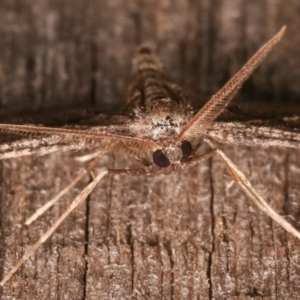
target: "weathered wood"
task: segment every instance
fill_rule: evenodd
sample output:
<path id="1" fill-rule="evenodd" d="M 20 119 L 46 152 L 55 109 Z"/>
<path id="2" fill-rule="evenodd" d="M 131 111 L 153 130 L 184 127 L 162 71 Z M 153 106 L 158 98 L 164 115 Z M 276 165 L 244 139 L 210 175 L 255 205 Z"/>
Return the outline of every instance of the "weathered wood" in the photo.
<path id="1" fill-rule="evenodd" d="M 104 178 L 85 204 L 78 208 L 0 291 L 1 299 L 172 299 L 296 299 L 300 292 L 299 242 L 254 207 L 236 184 L 229 186 L 231 180 L 222 163 L 216 158 L 191 169 L 174 174 L 135 178 L 113 176 Z M 200 106 L 241 66 L 254 51 L 284 24 L 288 25 L 286 36 L 245 86 L 233 104 L 235 114 L 240 118 L 262 116 L 273 120 L 286 114 L 293 115 L 300 111 L 296 101 L 300 95 L 300 44 L 298 6 L 297 0 L 279 1 L 153 1 L 30 1 L 1 1 L 0 6 L 0 98 L 1 112 L 41 111 L 82 106 L 102 107 L 108 106 L 119 107 L 129 81 L 131 59 L 137 45 L 143 41 L 154 41 L 169 77 L 186 88 Z M 28 157 L 0 162 L 1 172 L 1 220 L 0 271 L 1 279 L 29 245 L 33 244 L 61 213 L 90 178 L 87 178 L 58 204 L 27 229 L 23 224 L 33 212 L 70 182 L 81 166 L 68 153 L 51 155 L 37 159 Z M 224 146 L 223 150 L 246 174 L 257 190 L 269 201 L 272 206 L 300 230 L 299 151 L 273 148 L 264 149 Z M 128 166 L 133 164 L 121 158 L 109 156 L 103 159 L 103 166 Z"/>

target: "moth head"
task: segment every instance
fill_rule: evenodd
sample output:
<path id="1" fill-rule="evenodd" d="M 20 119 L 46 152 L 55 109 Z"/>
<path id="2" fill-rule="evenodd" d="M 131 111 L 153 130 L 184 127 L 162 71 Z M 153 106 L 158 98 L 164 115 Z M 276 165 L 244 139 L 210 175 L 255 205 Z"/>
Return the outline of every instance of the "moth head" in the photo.
<path id="1" fill-rule="evenodd" d="M 182 160 L 186 159 L 191 155 L 192 151 L 192 147 L 190 142 L 188 141 L 182 141 L 181 144 L 171 145 L 167 146 L 162 149 L 157 149 L 153 154 L 153 161 L 158 167 L 165 168 L 174 163 L 178 163 Z"/>

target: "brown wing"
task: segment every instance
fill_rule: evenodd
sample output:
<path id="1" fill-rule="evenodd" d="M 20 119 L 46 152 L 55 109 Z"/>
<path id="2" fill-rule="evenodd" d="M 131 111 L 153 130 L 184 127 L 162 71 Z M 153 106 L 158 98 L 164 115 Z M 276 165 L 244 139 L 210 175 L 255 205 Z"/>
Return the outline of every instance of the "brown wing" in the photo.
<path id="1" fill-rule="evenodd" d="M 186 124 L 177 137 L 178 141 L 187 140 L 192 140 L 200 135 L 208 125 L 218 117 L 223 111 L 233 98 L 245 80 L 249 78 L 249 77 L 262 61 L 265 57 L 272 49 L 276 43 L 280 40 L 285 31 L 286 27 L 287 26 L 283 26 L 281 30 L 271 39 L 256 52 L 248 62 L 244 65 L 240 71 L 233 76 L 220 91 L 218 91 L 194 117 Z"/>
<path id="2" fill-rule="evenodd" d="M 100 148 L 104 150 L 117 148 L 117 144 L 123 145 L 130 144 L 133 149 L 137 152 L 146 147 L 152 147 L 143 140 L 131 139 L 126 125 L 131 121 L 131 117 L 127 115 L 122 115 L 104 114 L 90 110 L 76 109 L 69 111 L 43 113 L 27 115 L 22 114 L 16 115 L 0 115 L 0 133 L 0 159 L 12 158 L 27 155 L 31 155 L 38 156 L 53 152 L 57 152 L 73 150 Z"/>
<path id="3" fill-rule="evenodd" d="M 259 146 L 278 146 L 294 148 L 300 149 L 300 127 L 289 126 L 286 124 L 267 124 L 266 120 L 254 120 L 256 121 L 240 122 L 213 122 L 206 130 L 206 135 L 221 143 L 226 143 L 238 145 Z"/>
<path id="4" fill-rule="evenodd" d="M 110 150 L 115 148 L 119 145 L 124 145 L 128 148 L 133 149 L 137 153 L 145 154 L 155 150 L 157 147 L 156 143 L 148 140 L 122 135 L 112 134 L 107 128 L 101 127 L 90 127 L 86 129 L 80 129 L 60 128 L 28 125 L 0 124 L 0 132 L 7 135 L 6 139 L 0 146 L 0 159 L 16 157 L 26 155 L 42 155 L 53 152 L 58 151 L 77 150 L 95 148 L 108 149 Z M 111 131 L 115 131 L 118 126 L 114 125 Z M 21 136 L 21 139 L 16 139 L 16 136 Z"/>

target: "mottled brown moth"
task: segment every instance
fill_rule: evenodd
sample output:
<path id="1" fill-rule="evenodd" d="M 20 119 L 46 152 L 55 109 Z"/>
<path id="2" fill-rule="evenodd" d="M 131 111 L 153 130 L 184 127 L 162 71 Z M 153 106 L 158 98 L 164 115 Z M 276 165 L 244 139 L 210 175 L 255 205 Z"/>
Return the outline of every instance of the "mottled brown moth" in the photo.
<path id="1" fill-rule="evenodd" d="M 138 50 L 133 62 L 133 80 L 128 89 L 126 109 L 122 115 L 108 116 L 95 114 L 92 119 L 86 119 L 75 125 L 53 127 L 32 125 L 0 124 L 0 132 L 8 137 L 0 146 L 0 159 L 12 158 L 27 155 L 42 155 L 57 151 L 64 151 L 86 149 L 94 150 L 94 153 L 83 160 L 92 160 L 85 171 L 81 173 L 63 190 L 25 223 L 29 224 L 39 216 L 74 186 L 84 175 L 92 170 L 103 155 L 110 152 L 120 152 L 140 162 L 144 166 L 138 169 L 107 169 L 100 172 L 93 180 L 74 200 L 70 206 L 42 237 L 31 247 L 17 263 L 15 267 L 6 274 L 0 284 L 4 285 L 18 269 L 53 232 L 68 215 L 81 203 L 85 200 L 103 176 L 109 173 L 131 176 L 150 175 L 160 172 L 167 174 L 181 169 L 188 168 L 216 155 L 224 162 L 233 180 L 237 182 L 258 207 L 291 234 L 300 239 L 300 233 L 272 209 L 256 191 L 246 177 L 228 157 L 219 149 L 215 147 L 213 140 L 222 143 L 268 146 L 277 145 L 281 146 L 299 148 L 300 142 L 300 133 L 293 131 L 285 131 L 256 124 L 230 123 L 223 124 L 215 120 L 224 110 L 233 98 L 243 83 L 253 72 L 284 34 L 285 26 L 279 32 L 257 51 L 249 61 L 242 67 L 240 71 L 197 112 L 193 109 L 191 101 L 177 85 L 166 80 L 162 73 L 162 66 L 152 47 L 148 45 L 142 45 Z M 211 149 L 206 154 L 200 154 L 198 150 L 203 143 L 209 145 Z"/>

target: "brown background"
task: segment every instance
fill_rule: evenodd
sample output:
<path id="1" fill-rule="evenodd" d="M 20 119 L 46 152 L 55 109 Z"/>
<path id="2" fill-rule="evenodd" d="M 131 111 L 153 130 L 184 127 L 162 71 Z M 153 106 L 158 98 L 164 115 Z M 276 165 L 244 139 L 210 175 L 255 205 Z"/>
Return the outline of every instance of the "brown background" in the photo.
<path id="1" fill-rule="evenodd" d="M 232 110 L 238 115 L 253 118 L 257 115 L 274 120 L 285 115 L 296 116 L 300 110 L 300 5 L 298 0 L 233 1 L 207 0 L 144 1 L 122 0 L 104 1 L 98 0 L 1 0 L 0 5 L 0 108 L 2 114 L 22 112 L 43 112 L 82 107 L 116 110 L 122 102 L 130 76 L 131 60 L 137 45 L 144 41 L 154 41 L 169 78 L 187 89 L 199 107 L 229 79 L 260 45 L 286 24 L 288 29 L 283 40 L 246 84 L 232 105 Z M 191 169 L 167 176 L 163 175 L 137 178 L 108 177 L 103 180 L 84 205 L 78 208 L 45 244 L 27 262 L 0 291 L 1 299 L 232 299 L 297 299 L 300 292 L 300 255 L 299 242 L 254 207 L 237 185 L 229 186 L 230 180 L 222 163 L 216 158 Z M 88 178 L 43 217 L 28 228 L 22 224 L 35 210 L 61 190 L 82 167 L 68 154 L 55 154 L 36 159 L 32 157 L 1 161 L 1 220 L 0 271 L 1 278 L 23 253 L 24 249 L 35 242 L 87 182 Z M 299 199 L 300 151 L 280 148 L 261 148 L 223 146 L 222 148 L 246 174 L 257 190 L 268 200 L 272 207 L 299 229 L 300 204 Z M 126 161 L 113 156 L 103 158 L 104 166 L 131 166 Z"/>

